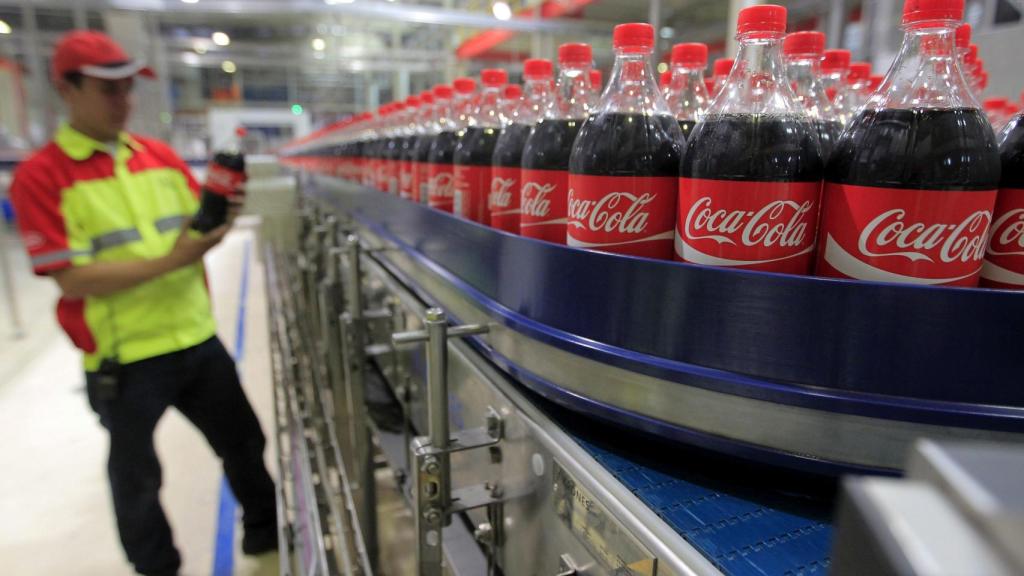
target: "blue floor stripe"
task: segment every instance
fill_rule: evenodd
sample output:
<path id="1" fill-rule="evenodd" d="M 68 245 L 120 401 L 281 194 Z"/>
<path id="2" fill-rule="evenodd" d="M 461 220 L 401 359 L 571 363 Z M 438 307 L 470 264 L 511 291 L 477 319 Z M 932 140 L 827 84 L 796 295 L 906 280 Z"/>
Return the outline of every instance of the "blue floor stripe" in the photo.
<path id="1" fill-rule="evenodd" d="M 222 477 L 220 490 L 212 576 L 229 576 L 233 575 L 234 549 L 234 533 L 237 502 L 226 479 Z M 250 270 L 250 250 L 251 242 L 247 240 L 244 245 L 243 254 L 239 301 L 237 316 L 234 352 L 233 356 L 236 364 L 240 363 L 244 357 L 246 307 L 247 301 Z"/>

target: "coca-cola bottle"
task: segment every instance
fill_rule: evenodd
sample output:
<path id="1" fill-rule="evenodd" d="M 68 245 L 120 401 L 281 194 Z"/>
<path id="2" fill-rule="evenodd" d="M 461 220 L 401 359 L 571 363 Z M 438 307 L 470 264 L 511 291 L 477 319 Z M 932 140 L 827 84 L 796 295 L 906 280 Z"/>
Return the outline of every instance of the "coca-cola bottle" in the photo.
<path id="1" fill-rule="evenodd" d="M 420 129 L 419 124 L 420 107 L 422 102 L 419 96 L 408 96 L 405 101 L 405 110 L 399 143 L 398 160 L 398 195 L 405 199 L 413 199 L 414 161 L 412 154 L 414 145 Z"/>
<path id="2" fill-rule="evenodd" d="M 519 109 L 522 104 L 523 90 L 519 84 L 507 84 L 502 91 L 502 96 L 500 106 L 500 113 L 503 119 L 511 118 L 519 114 Z"/>
<path id="3" fill-rule="evenodd" d="M 711 99 L 715 98 L 724 86 L 734 64 L 734 58 L 718 58 L 713 62 L 712 71 L 713 86 L 710 92 Z"/>
<path id="4" fill-rule="evenodd" d="M 501 131 L 501 99 L 502 91 L 508 80 L 507 72 L 502 69 L 485 69 L 480 72 L 483 88 L 476 105 L 468 120 L 468 124 L 460 139 L 453 156 L 455 181 L 454 202 L 454 213 L 479 223 L 490 225 L 490 212 L 488 206 L 491 184 L 491 164 L 495 146 Z"/>
<path id="5" fill-rule="evenodd" d="M 670 68 L 659 74 L 658 87 L 663 98 L 667 101 L 669 95 L 672 73 Z"/>
<path id="6" fill-rule="evenodd" d="M 999 136 L 999 148 L 1001 164 L 1001 174 L 1000 187 L 994 211 L 992 230 L 981 274 L 981 286 L 1024 290 L 1024 114 L 1018 112 L 1007 124 Z"/>
<path id="7" fill-rule="evenodd" d="M 491 216 L 491 227 L 518 234 L 520 230 L 521 171 L 523 150 L 530 131 L 543 114 L 553 97 L 551 83 L 553 72 L 552 62 L 545 59 L 529 59 L 524 62 L 523 75 L 525 83 L 525 101 L 506 117 L 492 157 L 492 171 L 491 194 L 489 205 Z"/>
<path id="8" fill-rule="evenodd" d="M 603 86 L 602 79 L 602 71 L 593 67 L 590 72 L 590 76 L 591 86 L 594 92 L 594 101 L 596 102 L 600 98 Z"/>
<path id="9" fill-rule="evenodd" d="M 843 49 L 829 49 L 824 51 L 821 63 L 821 82 L 829 99 L 833 104 L 834 111 L 837 116 L 840 112 L 834 108 L 838 94 L 847 89 L 847 77 L 851 61 L 851 51 Z"/>
<path id="10" fill-rule="evenodd" d="M 522 157 L 520 235 L 562 244 L 566 243 L 566 227 L 570 155 L 580 128 L 595 104 L 589 74 L 592 64 L 592 48 L 586 44 L 571 43 L 560 45 L 558 53 L 559 71 L 554 98 L 550 99 L 541 119 L 532 129 L 524 145 Z"/>
<path id="11" fill-rule="evenodd" d="M 880 86 L 840 138 L 827 168 L 817 266 L 819 275 L 867 280 L 923 284 L 973 286 L 978 282 L 999 181 L 999 158 L 995 137 L 961 73 L 954 49 L 954 31 L 963 15 L 963 0 L 906 0 L 903 13 L 904 38 L 898 56 Z"/>
<path id="12" fill-rule="evenodd" d="M 409 181 L 403 190 L 403 196 L 417 203 L 425 202 L 420 193 L 421 189 L 421 175 L 427 168 L 421 165 L 419 153 L 421 143 L 424 138 L 432 136 L 433 110 L 434 97 L 431 90 L 425 90 L 418 95 L 419 105 L 413 123 L 413 133 L 408 140 L 408 144 L 403 153 L 403 160 L 406 164 Z"/>
<path id="13" fill-rule="evenodd" d="M 429 160 L 430 149 L 437 136 L 443 131 L 442 120 L 447 120 L 453 95 L 453 87 L 446 85 L 437 85 L 430 91 L 433 101 L 428 111 L 429 116 L 425 118 L 426 122 L 425 133 L 417 138 L 414 148 L 416 163 L 415 185 L 420 204 L 428 204 L 431 166 Z"/>
<path id="14" fill-rule="evenodd" d="M 363 186 L 372 187 L 374 184 L 375 173 L 374 160 L 375 147 L 378 138 L 377 129 L 378 118 L 371 112 L 365 112 L 363 115 L 364 120 L 360 137 L 359 156 L 358 164 L 360 171 L 360 182 Z"/>
<path id="15" fill-rule="evenodd" d="M 823 58 L 825 34 L 814 31 L 803 31 L 788 34 L 783 40 L 783 51 L 786 63 L 786 71 L 797 100 L 811 118 L 818 130 L 823 158 L 827 159 L 835 141 L 844 127 L 835 118 L 832 104 L 826 93 L 822 82 L 820 64 Z"/>
<path id="16" fill-rule="evenodd" d="M 679 154 L 684 138 L 657 88 L 649 60 L 654 48 L 654 29 L 648 23 L 616 25 L 613 34 L 615 61 L 608 86 L 595 110 L 581 128 L 572 149 L 569 165 L 569 183 L 567 243 L 572 246 L 630 255 L 664 259 L 671 259 Z"/>
<path id="17" fill-rule="evenodd" d="M 676 258 L 691 263 L 798 274 L 811 272 L 823 168 L 817 129 L 796 100 L 786 75 L 781 47 L 786 25 L 787 9 L 776 5 L 759 5 L 740 10 L 737 27 L 738 55 L 721 94 L 714 101 L 702 121 L 695 127 L 683 157 L 680 168 Z"/>
<path id="18" fill-rule="evenodd" d="M 428 157 L 429 167 L 428 194 L 428 205 L 448 213 L 453 211 L 455 181 L 454 179 L 453 156 L 459 140 L 459 134 L 464 128 L 463 119 L 468 120 L 469 109 L 476 85 L 474 79 L 461 77 L 453 81 L 455 96 L 450 108 L 439 103 L 437 107 L 439 132 L 432 140 Z M 439 98 L 436 90 L 434 98 Z"/>
<path id="19" fill-rule="evenodd" d="M 1009 98 L 1002 96 L 985 98 L 982 102 L 983 109 L 994 131 L 1000 131 L 1010 118 L 1006 113 L 1006 108 L 1009 104 Z"/>
<path id="20" fill-rule="evenodd" d="M 245 171 L 245 157 L 236 144 L 230 144 L 226 150 L 217 152 L 209 162 L 205 182 L 202 187 L 200 205 L 190 224 L 191 229 L 206 233 L 226 223 L 229 200 L 242 194 L 244 185 L 247 179 Z"/>
<path id="21" fill-rule="evenodd" d="M 688 137 L 696 122 L 702 118 L 710 103 L 710 98 L 703 80 L 703 73 L 707 63 L 707 45 L 699 43 L 683 43 L 674 45 L 671 52 L 671 77 L 667 93 L 666 102 L 669 109 L 678 121 L 683 136 Z"/>
<path id="22" fill-rule="evenodd" d="M 382 144 L 385 142 L 384 136 L 385 124 L 384 126 L 386 105 L 383 105 L 378 108 L 371 121 L 371 124 L 367 134 L 368 138 L 364 147 L 364 159 L 363 184 L 369 187 L 376 189 L 377 188 L 380 165 L 380 156 Z"/>
<path id="23" fill-rule="evenodd" d="M 846 90 L 839 90 L 833 103 L 833 108 L 838 111 L 838 117 L 845 127 L 866 103 L 870 96 L 869 81 L 871 74 L 871 64 L 864 62 L 854 62 L 850 64 L 846 79 Z"/>

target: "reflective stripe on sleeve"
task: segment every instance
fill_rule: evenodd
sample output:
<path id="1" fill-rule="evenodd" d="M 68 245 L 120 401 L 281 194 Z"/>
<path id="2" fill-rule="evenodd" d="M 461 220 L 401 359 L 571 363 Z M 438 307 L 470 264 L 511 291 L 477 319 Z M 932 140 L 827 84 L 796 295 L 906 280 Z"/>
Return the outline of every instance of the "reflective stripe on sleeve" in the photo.
<path id="1" fill-rule="evenodd" d="M 185 220 L 185 216 L 180 215 L 170 216 L 161 218 L 155 221 L 155 226 L 158 232 L 163 233 L 180 228 Z"/>
<path id="2" fill-rule="evenodd" d="M 77 256 L 87 256 L 92 254 L 92 252 L 83 250 L 64 250 L 62 251 L 52 252 L 32 257 L 30 261 L 33 267 L 38 267 L 58 262 L 68 261 Z"/>
<path id="3" fill-rule="evenodd" d="M 123 245 L 132 242 L 138 241 L 142 239 L 139 230 L 135 228 L 117 230 L 103 234 L 92 239 L 92 247 L 94 253 L 106 249 Z"/>

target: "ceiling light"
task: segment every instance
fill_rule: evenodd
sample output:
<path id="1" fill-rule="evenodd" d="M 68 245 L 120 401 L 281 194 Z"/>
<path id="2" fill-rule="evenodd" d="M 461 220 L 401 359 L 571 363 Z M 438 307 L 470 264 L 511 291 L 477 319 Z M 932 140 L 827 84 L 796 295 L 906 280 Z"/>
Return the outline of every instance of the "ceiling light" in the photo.
<path id="1" fill-rule="evenodd" d="M 194 67 L 200 65 L 200 59 L 199 55 L 193 52 L 185 52 L 181 54 L 181 59 L 184 64 Z"/>
<path id="2" fill-rule="evenodd" d="M 353 0 L 324 0 L 327 5 L 348 4 L 352 3 L 355 1 Z"/>
<path id="3" fill-rule="evenodd" d="M 510 19 L 512 15 L 511 10 L 507 2 L 500 0 L 492 4 L 492 13 L 496 19 L 505 21 Z"/>
<path id="4" fill-rule="evenodd" d="M 236 64 L 230 60 L 226 60 L 221 63 L 221 68 L 225 73 L 232 74 L 236 72 L 237 70 Z"/>
<path id="5" fill-rule="evenodd" d="M 10 25 L 4 20 L 0 20 L 0 34 L 5 35 L 12 33 L 12 29 Z"/>
<path id="6" fill-rule="evenodd" d="M 180 0 L 184 3 L 189 4 L 194 4 L 198 3 L 199 0 Z"/>
<path id="7" fill-rule="evenodd" d="M 201 55 L 206 53 L 208 49 L 206 43 L 203 41 L 197 41 L 193 43 L 193 48 L 194 52 Z"/>
<path id="8" fill-rule="evenodd" d="M 324 51 L 326 47 L 326 43 L 324 39 L 318 37 L 312 39 L 311 44 L 313 50 L 318 51 Z"/>
<path id="9" fill-rule="evenodd" d="M 228 46 L 231 42 L 230 38 L 226 32 L 218 31 L 213 33 L 211 37 L 215 45 L 222 46 Z"/>

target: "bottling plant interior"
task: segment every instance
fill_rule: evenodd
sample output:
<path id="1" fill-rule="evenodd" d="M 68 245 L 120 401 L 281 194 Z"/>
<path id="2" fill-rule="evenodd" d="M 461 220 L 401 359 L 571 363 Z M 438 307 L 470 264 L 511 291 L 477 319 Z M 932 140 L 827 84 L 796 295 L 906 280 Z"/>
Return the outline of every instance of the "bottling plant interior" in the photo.
<path id="1" fill-rule="evenodd" d="M 0 2 L 0 436 L 7 465 L 0 477 L 0 568 L 9 575 L 554 576 L 1011 576 L 1024 570 L 1024 146 L 1024 4 L 1016 0 L 841 0 L 762 3 L 745 0 L 105 0 Z"/>

